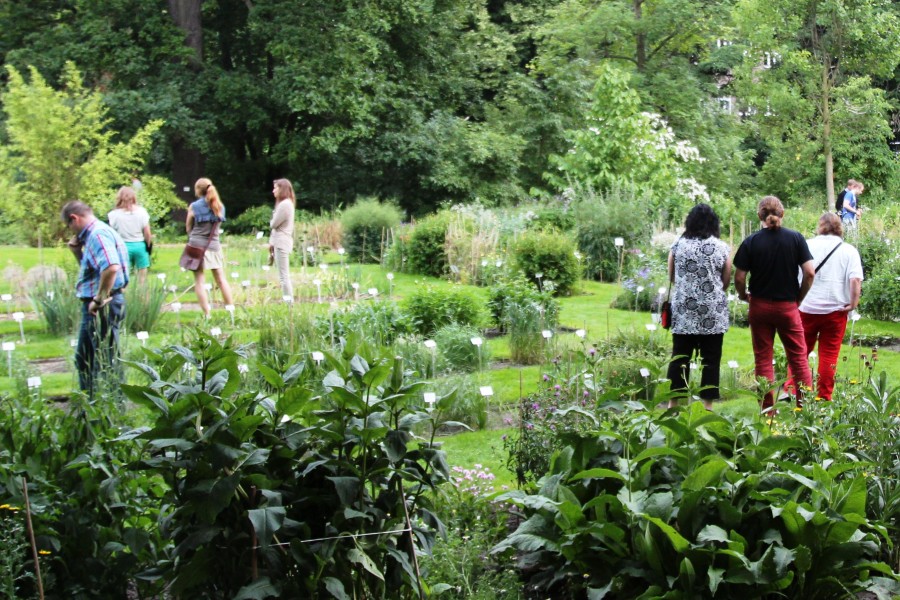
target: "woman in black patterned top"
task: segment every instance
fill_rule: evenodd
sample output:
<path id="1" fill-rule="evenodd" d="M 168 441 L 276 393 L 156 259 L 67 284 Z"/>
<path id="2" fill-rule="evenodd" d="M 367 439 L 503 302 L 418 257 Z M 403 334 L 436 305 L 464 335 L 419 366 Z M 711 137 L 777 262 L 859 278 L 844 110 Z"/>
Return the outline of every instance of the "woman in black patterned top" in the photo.
<path id="1" fill-rule="evenodd" d="M 671 286 L 672 324 L 671 329 L 673 341 L 672 359 L 668 371 L 672 391 L 686 391 L 691 358 L 696 352 L 702 365 L 700 397 L 707 408 L 711 408 L 712 401 L 719 398 L 719 376 L 724 332 L 728 331 L 729 319 L 726 291 L 730 283 L 732 267 L 728 245 L 719 239 L 721 222 L 709 205 L 700 203 L 692 209 L 685 220 L 685 232 L 673 245 L 668 258 L 668 269 Z M 670 408 L 677 403 L 674 398 L 670 403 Z"/>

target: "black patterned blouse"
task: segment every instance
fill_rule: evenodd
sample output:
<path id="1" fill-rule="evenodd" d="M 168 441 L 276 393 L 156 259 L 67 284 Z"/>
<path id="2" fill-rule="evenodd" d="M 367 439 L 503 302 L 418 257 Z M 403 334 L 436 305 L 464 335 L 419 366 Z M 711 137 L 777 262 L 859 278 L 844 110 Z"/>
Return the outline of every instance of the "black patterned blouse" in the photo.
<path id="1" fill-rule="evenodd" d="M 722 272 L 725 267 L 729 250 L 726 243 L 715 237 L 704 239 L 689 239 L 681 238 L 673 244 L 672 251 L 674 257 L 675 277 L 671 297 L 673 320 L 671 331 L 676 334 L 723 334 L 728 330 L 729 324 L 728 301 L 722 285 Z"/>

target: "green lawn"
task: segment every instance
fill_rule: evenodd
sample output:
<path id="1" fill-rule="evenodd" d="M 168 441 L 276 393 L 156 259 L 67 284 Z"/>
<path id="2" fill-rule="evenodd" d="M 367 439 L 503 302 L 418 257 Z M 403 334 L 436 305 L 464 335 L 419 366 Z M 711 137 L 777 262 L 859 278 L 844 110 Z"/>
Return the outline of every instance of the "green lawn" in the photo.
<path id="1" fill-rule="evenodd" d="M 180 341 L 182 328 L 189 325 L 220 326 L 243 342 L 255 342 L 259 332 L 245 323 L 266 302 L 277 303 L 277 273 L 261 269 L 265 254 L 264 245 L 253 239 L 235 238 L 227 242 L 228 278 L 234 290 L 236 326 L 232 329 L 229 314 L 217 309 L 207 324 L 198 311 L 189 308 L 196 300 L 192 290 L 193 278 L 177 266 L 181 244 L 158 246 L 150 274 L 151 280 L 164 273 L 166 287 L 175 284 L 177 291 L 167 297 L 167 302 L 178 300 L 187 306 L 180 314 L 166 312 L 148 344 L 161 345 Z M 622 330 L 646 338 L 648 344 L 670 345 L 668 331 L 648 331 L 646 327 L 651 321 L 650 314 L 608 308 L 621 289 L 617 284 L 583 281 L 577 295 L 561 299 L 561 330 L 549 341 L 556 353 L 585 344 L 597 343 Z M 379 294 L 401 300 L 423 285 L 449 288 L 460 284 L 424 276 L 396 273 L 392 282 L 387 277 L 387 272 L 378 265 L 343 265 L 338 254 L 329 254 L 327 269 L 299 263 L 293 266 L 297 294 L 307 300 L 294 306 L 294 310 L 325 314 L 329 309 L 330 291 L 341 291 L 339 302 L 352 302 L 353 294 L 347 292 L 350 281 L 359 282 L 362 294 L 372 287 L 378 288 Z M 491 427 L 504 428 L 503 420 L 520 396 L 534 392 L 541 384 L 541 376 L 551 368 L 548 364 L 525 367 L 508 365 L 510 353 L 507 337 L 487 339 L 486 347 L 496 362 L 479 376 L 479 384 L 493 386 Z M 34 373 L 27 361 L 62 357 L 70 371 L 43 377 L 44 393 L 48 395 L 67 394 L 72 386 L 70 337 L 59 338 L 48 335 L 41 321 L 31 318 L 23 322 L 26 344 L 17 346 L 13 363 L 15 371 Z M 63 265 L 74 260 L 63 247 L 38 249 L 0 246 L 0 263 L 12 274 L 20 274 L 0 280 L 0 293 L 17 292 L 22 273 L 38 265 Z M 735 360 L 739 366 L 733 378 L 746 388 L 752 380 L 753 357 L 748 328 L 732 327 L 724 339 L 723 362 Z M 871 356 L 870 346 L 855 348 L 844 345 L 838 378 L 864 379 L 864 355 Z M 854 336 L 900 338 L 900 324 L 861 319 L 854 327 Z M 900 354 L 883 348 L 875 372 L 886 370 L 893 381 L 900 379 Z M 0 340 L 20 342 L 19 324 L 3 319 L 0 323 Z M 125 332 L 123 352 L 126 357 L 140 357 L 140 343 L 131 332 Z M 722 403 L 717 410 L 752 411 L 752 406 L 742 399 Z M 8 377 L 8 369 L 1 369 L 0 392 L 16 390 L 17 379 Z M 27 297 L 16 295 L 12 309 L 32 311 Z M 316 278 L 322 282 L 323 302 L 317 303 Z M 587 335 L 583 341 L 570 332 L 576 329 L 586 329 Z M 473 292 L 486 300 L 487 289 L 470 287 Z M 447 446 L 466 444 L 467 436 Z M 723 381 L 723 391 L 731 382 Z"/>

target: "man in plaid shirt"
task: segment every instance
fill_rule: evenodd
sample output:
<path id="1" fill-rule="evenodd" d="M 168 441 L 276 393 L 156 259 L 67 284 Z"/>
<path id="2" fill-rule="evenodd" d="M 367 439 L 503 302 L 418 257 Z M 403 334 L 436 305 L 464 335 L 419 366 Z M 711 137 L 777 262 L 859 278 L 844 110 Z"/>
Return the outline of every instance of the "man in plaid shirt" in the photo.
<path id="1" fill-rule="evenodd" d="M 123 240 L 112 228 L 95 217 L 90 206 L 80 201 L 70 201 L 62 208 L 62 219 L 75 235 L 67 244 L 80 263 L 80 269 L 76 286 L 76 295 L 82 302 L 82 319 L 75 357 L 80 389 L 86 392 L 93 398 L 96 380 L 101 368 L 117 368 L 119 327 L 125 316 L 125 301 L 123 292 L 128 282 L 128 253 Z"/>

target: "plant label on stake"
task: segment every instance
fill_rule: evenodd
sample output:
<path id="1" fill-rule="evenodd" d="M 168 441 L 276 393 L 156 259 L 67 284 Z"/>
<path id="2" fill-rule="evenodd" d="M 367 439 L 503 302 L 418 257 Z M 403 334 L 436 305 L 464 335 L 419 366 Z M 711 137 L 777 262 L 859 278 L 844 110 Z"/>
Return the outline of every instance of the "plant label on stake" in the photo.
<path id="1" fill-rule="evenodd" d="M 436 402 L 436 393 L 432 392 L 423 392 L 423 398 L 427 406 L 427 410 L 430 412 L 432 411 Z"/>
<path id="2" fill-rule="evenodd" d="M 264 233 L 263 231 L 259 231 L 256 235 L 256 239 L 259 240 L 263 238 Z"/>
<path id="3" fill-rule="evenodd" d="M 386 277 L 389 282 L 389 299 L 392 295 L 392 289 L 393 285 L 394 275 L 392 272 L 386 273 Z"/>
<path id="4" fill-rule="evenodd" d="M 324 353 L 320 351 L 314 351 L 310 354 L 312 359 L 316 364 L 317 366 L 323 362 L 324 358 Z"/>
<path id="5" fill-rule="evenodd" d="M 423 341 L 423 345 L 431 351 L 432 372 L 430 376 L 435 377 L 436 365 L 436 347 L 437 345 L 435 341 L 431 339 Z"/>
<path id="6" fill-rule="evenodd" d="M 231 276 L 233 280 L 238 280 L 239 278 L 239 273 L 237 272 L 233 272 L 232 271 Z"/>
<path id="7" fill-rule="evenodd" d="M 476 346 L 478 354 L 478 359 L 479 371 L 481 370 L 482 360 L 482 352 L 481 348 L 484 340 L 480 337 L 473 337 L 469 339 L 471 343 Z"/>
<path id="8" fill-rule="evenodd" d="M 313 279 L 313 283 L 316 287 L 317 291 L 317 303 L 321 303 L 321 280 L 317 279 Z"/>
<path id="9" fill-rule="evenodd" d="M 657 325 L 653 323 L 647 323 L 649 324 L 645 324 L 645 327 L 648 331 L 653 332 L 657 330 Z"/>
<path id="10" fill-rule="evenodd" d="M 27 386 L 29 390 L 36 390 L 40 388 L 42 384 L 41 377 L 37 376 L 32 377 L 27 377 Z"/>
<path id="11" fill-rule="evenodd" d="M 164 282 L 166 278 L 166 273 L 159 273 L 157 274 L 157 278 L 160 282 Z"/>
<path id="12" fill-rule="evenodd" d="M 586 336 L 586 330 L 584 329 L 579 329 L 575 331 L 575 335 L 583 340 Z"/>
<path id="13" fill-rule="evenodd" d="M 149 337 L 149 333 L 146 331 L 138 331 L 140 332 L 136 332 L 136 338 L 142 342 L 142 346 L 144 346 L 146 341 Z"/>
<path id="14" fill-rule="evenodd" d="M 360 285 L 358 282 L 354 282 L 350 284 L 354 291 L 354 301 L 358 301 L 359 289 Z"/>
<path id="15" fill-rule="evenodd" d="M 294 300 L 293 296 L 287 294 L 282 296 L 283 303 L 284 302 L 290 304 L 292 304 Z"/>
<path id="16" fill-rule="evenodd" d="M 232 327 L 234 328 L 235 324 L 235 315 L 234 317 L 235 310 L 235 306 L 230 304 L 229 305 L 225 305 L 225 309 L 230 315 Z"/>
<path id="17" fill-rule="evenodd" d="M 23 312 L 16 312 L 12 314 L 13 320 L 17 322 L 19 326 L 20 332 L 21 343 L 25 344 L 24 328 L 23 323 L 25 316 Z"/>
<path id="18" fill-rule="evenodd" d="M 480 386 L 479 388 L 480 394 L 484 397 L 492 397 L 494 394 L 494 390 L 493 392 L 492 386 Z"/>
<path id="19" fill-rule="evenodd" d="M 15 349 L 15 342 L 2 342 L 2 350 L 8 353 L 8 367 L 9 377 L 12 378 L 12 353 Z"/>
<path id="20" fill-rule="evenodd" d="M 210 331 L 210 335 L 214 337 L 219 337 L 222 333 L 222 331 L 220 327 L 212 327 Z"/>
<path id="21" fill-rule="evenodd" d="M 552 331 L 547 329 L 543 330 L 542 330 L 541 334 L 544 339 L 548 340 L 552 338 Z"/>
<path id="22" fill-rule="evenodd" d="M 368 289 L 368 293 L 375 299 L 378 295 L 378 289 L 374 287 Z"/>

